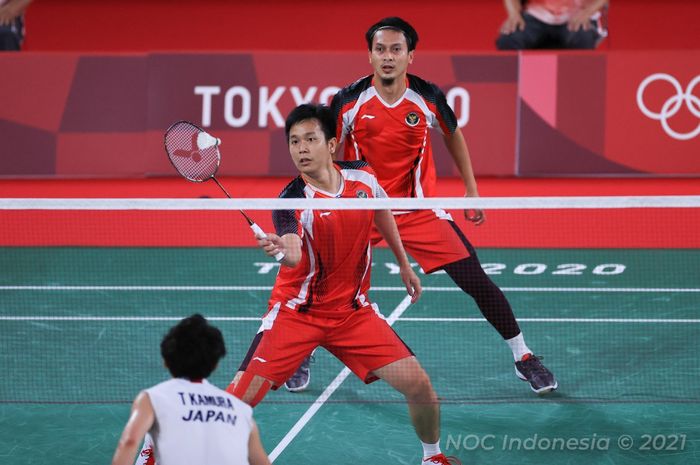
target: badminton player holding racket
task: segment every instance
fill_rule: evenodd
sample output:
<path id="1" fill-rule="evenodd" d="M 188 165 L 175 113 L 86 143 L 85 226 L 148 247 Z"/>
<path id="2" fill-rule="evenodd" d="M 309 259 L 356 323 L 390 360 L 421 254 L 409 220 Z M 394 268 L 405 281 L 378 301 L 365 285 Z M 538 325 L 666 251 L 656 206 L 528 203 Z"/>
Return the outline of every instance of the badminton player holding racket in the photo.
<path id="1" fill-rule="evenodd" d="M 379 314 L 377 306 L 369 300 L 371 260 L 370 236 L 374 226 L 382 234 L 395 256 L 400 267 L 400 276 L 413 303 L 421 294 L 420 280 L 411 268 L 390 210 L 292 210 L 274 212 L 273 216 L 276 232 L 258 243 L 271 256 L 282 251 L 285 255 L 269 301 L 269 308 L 242 364 L 227 391 L 254 406 L 262 400 L 270 388 L 277 389 L 316 347 L 321 346 L 333 354 L 366 384 L 381 378 L 405 396 L 414 428 L 426 451 L 431 451 L 425 464 L 431 459 L 444 458 L 439 449 L 439 403 L 429 378 L 411 351 Z M 326 106 L 305 104 L 297 107 L 288 116 L 285 127 L 290 154 L 300 174 L 281 192 L 283 198 L 369 198 L 386 196 L 369 166 L 361 161 L 334 163 L 332 157 L 337 147 L 334 118 Z"/>
<path id="2" fill-rule="evenodd" d="M 380 184 L 391 197 L 431 197 L 436 193 L 436 175 L 430 136 L 433 128 L 440 134 L 462 177 L 467 197 L 478 197 L 477 185 L 473 172 L 468 149 L 454 113 L 448 105 L 444 94 L 437 86 L 406 72 L 413 61 L 418 35 L 412 26 L 400 18 L 384 18 L 370 27 L 365 36 L 373 73 L 340 90 L 332 100 L 331 106 L 337 125 L 337 140 L 345 146 L 337 159 L 366 161 L 374 170 Z M 543 394 L 558 388 L 556 379 L 527 346 L 509 303 L 503 293 L 483 271 L 475 250 L 447 212 L 423 210 L 397 213 L 395 218 L 402 241 L 407 251 L 427 273 L 443 269 L 461 289 L 473 298 L 484 316 L 503 338 L 511 350 L 515 360 L 515 373 L 521 379 L 528 382 L 534 393 Z M 309 374 L 308 364 L 304 363 L 300 369 L 287 383 L 293 389 L 304 384 Z M 468 220 L 479 226 L 486 218 L 480 209 L 464 212 Z M 375 230 L 372 239 L 373 245 L 382 239 Z"/>

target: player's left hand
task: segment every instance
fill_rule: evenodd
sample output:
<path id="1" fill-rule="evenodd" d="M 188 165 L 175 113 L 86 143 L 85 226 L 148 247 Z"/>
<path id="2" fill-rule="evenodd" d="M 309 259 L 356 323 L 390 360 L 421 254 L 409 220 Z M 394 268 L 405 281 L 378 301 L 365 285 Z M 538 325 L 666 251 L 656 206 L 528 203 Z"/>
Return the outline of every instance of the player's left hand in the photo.
<path id="1" fill-rule="evenodd" d="M 473 222 L 477 227 L 485 222 L 486 217 L 485 213 L 481 210 L 477 209 L 470 209 L 464 211 L 465 217 L 468 221 Z"/>
<path id="2" fill-rule="evenodd" d="M 422 288 L 420 280 L 416 274 L 410 266 L 406 266 L 401 268 L 400 273 L 401 278 L 406 287 L 408 293 L 411 297 L 411 303 L 414 303 L 418 300 L 422 293 Z"/>
<path id="3" fill-rule="evenodd" d="M 478 226 L 484 223 L 486 219 L 485 211 L 478 209 L 469 209 L 464 211 L 464 215 L 467 220 L 473 223 Z M 468 194 L 464 197 L 477 198 L 480 196 L 477 194 Z"/>

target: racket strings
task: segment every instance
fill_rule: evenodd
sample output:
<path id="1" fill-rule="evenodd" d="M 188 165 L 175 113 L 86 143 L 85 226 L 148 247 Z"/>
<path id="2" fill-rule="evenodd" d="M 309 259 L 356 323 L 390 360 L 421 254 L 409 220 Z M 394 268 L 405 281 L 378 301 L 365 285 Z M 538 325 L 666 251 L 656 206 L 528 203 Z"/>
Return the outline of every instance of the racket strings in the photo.
<path id="1" fill-rule="evenodd" d="M 220 161 L 220 156 L 218 148 L 214 145 L 204 148 L 198 146 L 197 139 L 201 131 L 197 127 L 185 122 L 180 122 L 172 126 L 165 135 L 165 144 L 167 153 L 170 160 L 178 172 L 187 179 L 194 181 L 204 181 L 213 177 L 216 173 L 218 169 Z"/>

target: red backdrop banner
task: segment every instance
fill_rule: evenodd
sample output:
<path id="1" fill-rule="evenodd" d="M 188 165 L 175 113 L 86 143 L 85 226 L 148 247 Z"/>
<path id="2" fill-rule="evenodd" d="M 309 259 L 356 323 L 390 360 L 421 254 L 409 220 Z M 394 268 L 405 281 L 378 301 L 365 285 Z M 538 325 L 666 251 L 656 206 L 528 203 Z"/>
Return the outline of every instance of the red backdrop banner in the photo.
<path id="1" fill-rule="evenodd" d="M 605 154 L 609 160 L 628 166 L 638 171 L 665 174 L 700 173 L 700 50 L 683 52 L 627 53 L 613 53 L 608 56 L 607 71 L 606 113 Z"/>
<path id="2" fill-rule="evenodd" d="M 0 151 L 0 176 L 122 177 L 175 175 L 162 149 L 162 133 L 172 122 L 182 119 L 193 121 L 223 140 L 221 175 L 294 175 L 283 134 L 284 116 L 299 102 L 328 102 L 338 88 L 370 72 L 366 52 L 311 53 L 306 52 L 98 54 L 30 53 L 0 55 Z M 436 83 L 445 92 L 469 144 L 475 171 L 479 175 L 700 175 L 700 50 L 644 52 L 540 52 L 465 54 L 426 52 L 417 55 L 409 71 Z M 438 176 L 455 176 L 457 172 L 441 141 L 435 142 Z"/>
<path id="3" fill-rule="evenodd" d="M 519 175 L 697 175 L 700 171 L 700 51 L 683 51 L 611 52 L 604 54 L 590 54 L 583 52 L 524 52 L 520 63 L 519 120 Z"/>
<path id="4" fill-rule="evenodd" d="M 284 117 L 294 106 L 308 101 L 328 103 L 339 88 L 370 72 L 366 53 L 261 53 L 167 53 L 94 55 L 30 53 L 0 56 L 0 68 L 11 70 L 0 74 L 0 130 L 6 155 L 0 162 L 0 175 L 11 176 L 53 175 L 64 176 L 109 176 L 170 175 L 174 173 L 162 150 L 162 133 L 173 121 L 184 119 L 195 122 L 223 141 L 221 174 L 250 175 L 288 175 L 294 173 L 284 138 Z M 486 174 L 513 175 L 515 144 L 514 134 L 517 84 L 517 57 L 513 55 L 460 55 L 426 52 L 416 59 L 410 71 L 432 80 L 444 90 L 474 151 L 485 155 L 474 159 L 476 171 Z M 438 144 L 436 157 L 439 175 L 455 175 L 454 167 L 442 144 Z"/>

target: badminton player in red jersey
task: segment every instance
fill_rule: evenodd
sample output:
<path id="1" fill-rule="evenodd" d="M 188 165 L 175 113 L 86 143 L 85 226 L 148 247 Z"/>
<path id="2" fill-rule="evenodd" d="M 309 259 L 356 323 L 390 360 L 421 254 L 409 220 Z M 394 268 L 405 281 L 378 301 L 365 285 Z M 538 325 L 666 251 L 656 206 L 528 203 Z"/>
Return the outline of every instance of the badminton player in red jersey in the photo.
<path id="1" fill-rule="evenodd" d="M 340 90 L 332 100 L 331 109 L 336 119 L 338 141 L 345 144 L 340 159 L 366 161 L 373 169 L 380 184 L 390 197 L 428 197 L 436 195 L 436 174 L 432 151 L 431 131 L 435 130 L 440 134 L 460 173 L 467 197 L 478 197 L 477 185 L 472 168 L 468 149 L 454 113 L 447 103 L 444 93 L 435 85 L 407 72 L 413 60 L 418 37 L 413 27 L 401 18 L 391 17 L 377 22 L 365 33 L 373 73 Z M 529 383 L 532 390 L 539 394 L 550 392 L 559 386 L 554 376 L 528 348 L 508 301 L 502 292 L 483 271 L 473 247 L 446 211 L 423 210 L 410 212 L 394 212 L 401 239 L 407 251 L 427 273 L 443 269 L 459 287 L 473 298 L 484 316 L 506 341 L 514 355 L 516 376 Z M 308 374 L 308 364 L 306 360 L 287 384 L 292 388 L 303 385 Z M 480 226 L 485 220 L 483 211 L 465 211 L 467 219 Z M 378 242 L 382 238 L 375 232 L 371 241 Z"/>
<path id="2" fill-rule="evenodd" d="M 371 235 L 374 226 L 388 243 L 399 263 L 401 278 L 414 303 L 421 294 L 420 280 L 412 269 L 402 244 L 390 210 L 338 210 L 309 209 L 273 212 L 276 233 L 259 240 L 259 244 L 269 256 L 285 252 L 261 326 L 236 376 L 227 391 L 253 406 L 260 402 L 270 388 L 275 389 L 284 383 L 304 359 L 318 346 L 324 347 L 367 384 L 381 378 L 405 396 L 414 428 L 423 445 L 423 463 L 449 463 L 439 449 L 439 404 L 429 378 L 411 351 L 393 330 L 368 297 L 371 266 Z M 387 196 L 369 167 L 364 161 L 334 162 L 332 156 L 336 149 L 335 120 L 326 106 L 305 104 L 294 109 L 287 118 L 285 127 L 291 157 L 300 174 L 280 193 L 282 198 L 379 198 Z"/>

